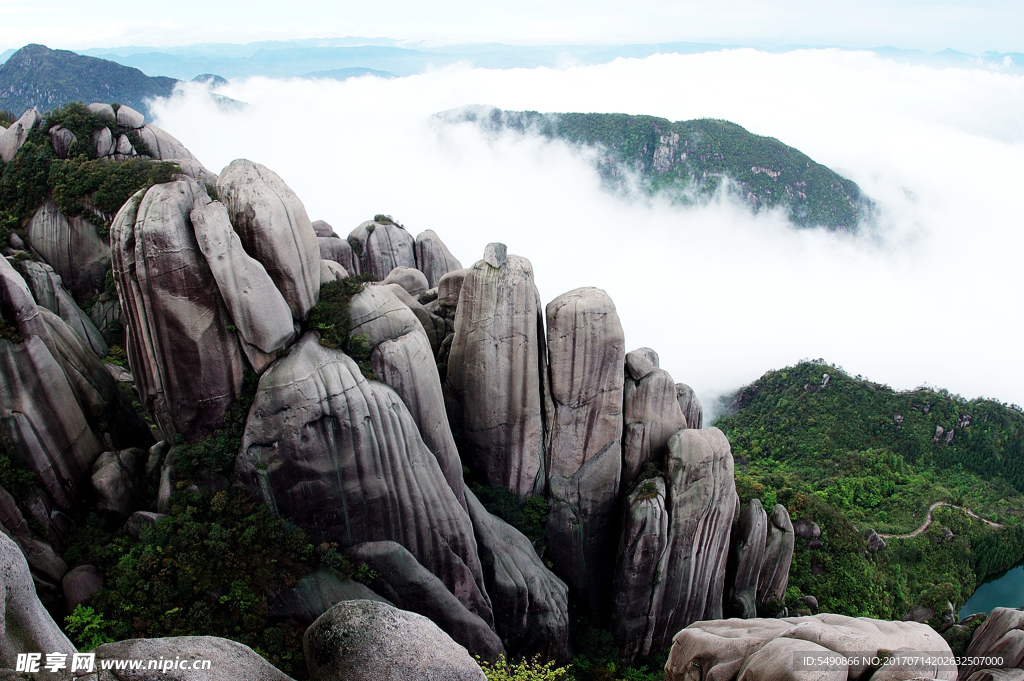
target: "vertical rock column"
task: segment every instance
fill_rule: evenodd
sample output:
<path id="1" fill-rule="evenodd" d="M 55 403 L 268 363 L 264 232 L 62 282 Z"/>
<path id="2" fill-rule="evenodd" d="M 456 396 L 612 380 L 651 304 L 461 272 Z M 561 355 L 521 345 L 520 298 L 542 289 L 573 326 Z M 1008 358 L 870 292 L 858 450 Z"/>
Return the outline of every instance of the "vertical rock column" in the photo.
<path id="1" fill-rule="evenodd" d="M 767 532 L 768 518 L 759 499 L 754 499 L 741 510 L 733 525 L 730 543 L 730 550 L 724 609 L 726 617 L 737 617 L 745 619 L 756 617 L 756 611 L 758 580 L 763 565 Z"/>
<path id="2" fill-rule="evenodd" d="M 678 402 L 675 383 L 670 375 L 659 367 L 658 353 L 649 348 L 641 348 L 626 354 L 625 362 L 623 461 L 622 481 L 625 486 L 633 481 L 648 461 L 653 461 L 660 466 L 664 459 L 669 438 L 687 424 Z"/>
<path id="3" fill-rule="evenodd" d="M 624 335 L 613 303 L 605 292 L 595 288 L 580 288 L 558 297 L 546 307 L 550 378 L 550 409 L 548 416 L 547 476 L 551 507 L 548 523 L 551 557 L 572 588 L 585 597 L 594 615 L 605 604 L 616 543 L 612 535 L 621 468 L 622 403 Z"/>
<path id="4" fill-rule="evenodd" d="M 488 484 L 505 486 L 521 496 L 540 492 L 544 484 L 542 453 L 543 449 L 542 384 L 545 371 L 543 330 L 539 294 L 534 283 L 532 266 L 526 258 L 506 255 L 504 244 L 490 244 L 483 258 L 468 271 L 461 290 L 455 321 L 455 331 L 448 363 L 446 386 L 450 417 L 461 457 Z"/>
<path id="5" fill-rule="evenodd" d="M 768 523 L 763 562 L 758 580 L 757 591 L 757 603 L 764 605 L 776 600 L 783 599 L 788 585 L 788 578 L 794 550 L 795 540 L 794 529 L 787 508 L 781 504 L 776 504 L 772 512 Z"/>

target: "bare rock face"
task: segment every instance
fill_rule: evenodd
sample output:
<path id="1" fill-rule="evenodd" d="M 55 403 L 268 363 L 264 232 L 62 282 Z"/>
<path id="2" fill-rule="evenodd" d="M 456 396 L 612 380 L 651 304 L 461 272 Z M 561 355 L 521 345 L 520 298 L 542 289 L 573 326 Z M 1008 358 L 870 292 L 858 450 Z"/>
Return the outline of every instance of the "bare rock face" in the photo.
<path id="1" fill-rule="evenodd" d="M 769 519 L 762 566 L 757 586 L 757 599 L 759 604 L 766 604 L 774 600 L 784 599 L 788 584 L 789 570 L 793 555 L 795 541 L 793 527 L 786 507 L 781 504 L 776 504 Z"/>
<path id="2" fill-rule="evenodd" d="M 425 275 L 428 282 L 427 289 L 437 287 L 441 278 L 449 272 L 463 269 L 461 264 L 450 252 L 434 231 L 426 230 L 417 236 L 415 242 L 415 253 L 416 267 Z"/>
<path id="3" fill-rule="evenodd" d="M 624 351 L 624 336 L 614 305 L 605 292 L 594 288 L 582 288 L 559 296 L 547 306 L 547 333 L 550 375 L 549 440 L 547 459 L 548 484 L 552 508 L 548 524 L 552 557 L 561 574 L 566 576 L 571 587 L 585 596 L 595 615 L 606 598 L 616 546 L 613 535 L 614 518 L 621 474 L 622 395 Z"/>
<path id="4" fill-rule="evenodd" d="M 741 510 L 732 527 L 724 609 L 725 616 L 747 619 L 756 617 L 758 582 L 765 559 L 765 549 L 768 532 L 768 517 L 759 499 L 754 499 Z M 785 570 L 788 578 L 788 562 Z M 780 535 L 777 531 L 773 539 Z"/>
<path id="5" fill-rule="evenodd" d="M 353 274 L 358 273 L 358 261 L 355 257 L 349 244 L 346 240 L 334 237 L 327 237 L 319 236 L 317 238 L 321 259 L 335 262 L 341 265 L 348 272 Z"/>
<path id="6" fill-rule="evenodd" d="M 145 117 L 139 112 L 125 105 L 121 105 L 116 112 L 116 120 L 119 125 L 130 128 L 137 129 L 142 128 L 145 124 Z"/>
<path id="7" fill-rule="evenodd" d="M 1024 681 L 1024 669 L 985 669 L 975 672 L 968 677 L 965 681 Z"/>
<path id="8" fill-rule="evenodd" d="M 347 547 L 363 542 L 389 540 L 403 545 L 470 610 L 489 623 L 492 618 L 470 519 L 449 485 L 435 457 L 421 438 L 415 420 L 397 393 L 385 385 L 364 379 L 354 361 L 342 352 L 319 345 L 316 333 L 308 333 L 263 375 L 248 418 L 236 470 L 240 481 L 265 499 L 277 513 L 304 528 L 315 542 L 328 541 Z"/>
<path id="9" fill-rule="evenodd" d="M 115 452 L 111 451 L 105 452 L 94 462 L 91 480 L 96 496 L 96 510 L 117 514 L 126 519 L 134 511 L 136 506 L 143 498 L 146 485 L 145 467 L 148 453 L 138 447 Z"/>
<path id="10" fill-rule="evenodd" d="M 372 587 L 399 608 L 420 614 L 430 619 L 473 655 L 493 662 L 506 653 L 502 643 L 491 627 L 478 616 L 472 613 L 450 592 L 440 580 L 419 564 L 409 551 L 393 541 L 365 542 L 351 547 L 344 554 L 355 563 L 365 563 L 380 575 L 373 580 Z"/>
<path id="11" fill-rule="evenodd" d="M 269 615 L 273 618 L 294 619 L 307 627 L 337 603 L 350 600 L 374 600 L 393 605 L 364 584 L 343 577 L 329 568 L 322 568 L 298 578 L 294 586 L 280 592 L 272 604 Z"/>
<path id="12" fill-rule="evenodd" d="M 0 668 L 15 669 L 18 653 L 58 652 L 70 655 L 77 651 L 39 601 L 26 560 L 18 546 L 5 534 L 0 532 L 0 621 Z"/>
<path id="13" fill-rule="evenodd" d="M 510 656 L 531 658 L 535 655 L 564 662 L 570 658 L 569 639 L 568 587 L 547 569 L 527 537 L 510 525 L 487 512 L 472 492 L 467 490 L 466 495 L 477 541 L 484 564 L 484 572 L 495 615 L 495 627 L 504 642 Z"/>
<path id="14" fill-rule="evenodd" d="M 666 670 L 666 681 L 679 681 L 695 679 L 744 679 L 768 681 L 778 679 L 835 679 L 842 681 L 868 678 L 873 671 L 863 660 L 887 651 L 930 651 L 929 656 L 952 658 L 952 654 L 943 638 L 929 627 L 917 623 L 885 621 L 826 614 L 810 617 L 771 619 L 735 619 L 696 622 L 675 634 Z M 796 670 L 794 654 L 804 652 L 827 657 L 842 655 L 857 659 L 856 665 L 827 672 L 822 669 Z M 925 677 L 950 681 L 956 678 L 956 666 L 938 667 Z M 903 679 L 922 678 L 914 675 L 894 676 L 888 670 L 884 679 Z"/>
<path id="15" fill-rule="evenodd" d="M 338 236 L 331 225 L 325 221 L 321 220 L 312 221 L 312 225 L 318 238 L 338 238 Z"/>
<path id="16" fill-rule="evenodd" d="M 983 665 L 985 657 L 1002 657 L 1001 668 L 1024 668 L 1024 611 L 1016 609 L 998 607 L 993 609 L 984 623 L 977 629 L 965 654 L 966 658 L 983 658 L 976 661 L 983 664 L 965 665 L 960 672 L 959 678 L 965 681 L 989 665 Z"/>
<path id="17" fill-rule="evenodd" d="M 336 262 L 332 260 L 321 260 L 321 268 L 320 279 L 321 287 L 326 284 L 332 282 L 341 281 L 349 277 L 349 273 L 346 269 Z"/>
<path id="18" fill-rule="evenodd" d="M 396 284 L 400 286 L 412 295 L 417 296 L 423 293 L 429 288 L 426 277 L 417 268 L 395 267 L 381 283 L 385 285 Z"/>
<path id="19" fill-rule="evenodd" d="M 809 541 L 815 540 L 821 538 L 821 530 L 817 523 L 807 518 L 801 518 L 793 521 L 794 533 L 796 537 L 800 537 Z"/>
<path id="20" fill-rule="evenodd" d="M 611 621 L 613 634 L 622 649 L 622 656 L 628 663 L 651 650 L 658 612 L 653 594 L 666 569 L 669 514 L 666 508 L 667 491 L 664 479 L 659 476 L 640 483 L 626 500 L 622 531 L 612 590 L 613 597 Z"/>
<path id="21" fill-rule="evenodd" d="M 677 401 L 675 382 L 667 372 L 658 368 L 658 354 L 648 348 L 641 348 L 626 354 L 625 363 L 623 457 L 623 485 L 633 481 L 648 461 L 660 462 L 665 459 L 667 442 L 675 433 L 688 426 Z"/>
<path id="22" fill-rule="evenodd" d="M 156 160 L 175 162 L 182 169 L 182 173 L 207 185 L 216 185 L 218 181 L 218 176 L 204 167 L 196 158 L 182 143 L 165 131 L 150 124 L 145 124 L 136 131 L 146 147 L 146 151 Z"/>
<path id="23" fill-rule="evenodd" d="M 414 247 L 415 243 L 413 237 L 401 226 L 389 221 L 384 223 L 371 220 L 361 224 L 349 235 L 348 240 L 358 261 L 358 272 L 372 276 L 376 281 L 382 281 L 396 267 L 416 268 Z"/>
<path id="24" fill-rule="evenodd" d="M 300 200 L 278 175 L 264 166 L 245 160 L 236 160 L 223 170 L 217 184 L 218 197 L 227 207 L 231 222 L 247 253 L 262 264 L 289 306 L 295 320 L 304 320 L 318 299 L 320 283 L 320 249 L 315 232 Z"/>
<path id="25" fill-rule="evenodd" d="M 104 582 L 103 575 L 95 565 L 81 565 L 69 571 L 63 578 L 62 582 L 68 614 L 72 614 L 78 605 L 88 605 L 97 591 L 102 588 Z"/>
<path id="26" fill-rule="evenodd" d="M 220 681 L 224 679 L 234 679 L 250 681 L 292 681 L 289 677 L 278 670 L 248 646 L 222 638 L 202 636 L 189 636 L 146 639 L 132 639 L 100 645 L 95 650 L 97 668 L 105 660 L 119 660 L 132 659 L 173 661 L 177 660 L 210 661 L 210 669 L 192 669 L 142 670 L 112 670 L 108 679 L 119 681 Z"/>
<path id="27" fill-rule="evenodd" d="M 376 377 L 397 392 L 413 417 L 423 441 L 434 455 L 452 491 L 465 508 L 462 463 L 448 423 L 440 381 L 428 338 L 419 321 L 410 308 L 400 301 L 387 286 L 369 286 L 352 298 L 350 304 L 351 336 L 365 336 L 371 351 L 371 360 Z"/>
<path id="28" fill-rule="evenodd" d="M 87 109 L 101 120 L 107 122 L 116 122 L 116 114 L 111 104 L 98 102 L 87 105 Z"/>
<path id="29" fill-rule="evenodd" d="M 390 290 L 403 304 L 410 308 L 422 326 L 430 343 L 432 351 L 436 356 L 444 339 L 448 334 L 448 330 L 450 323 L 427 310 L 427 308 L 410 295 L 408 291 L 396 284 L 389 284 L 383 288 Z"/>
<path id="30" fill-rule="evenodd" d="M 49 264 L 60 277 L 63 284 L 71 294 L 81 301 L 104 290 L 106 271 L 111 259 L 111 247 L 106 238 L 99 235 L 96 226 L 81 217 L 65 217 L 48 197 L 29 222 L 27 229 L 32 251 Z"/>
<path id="31" fill-rule="evenodd" d="M 138 203 L 130 200 L 118 213 L 111 228 L 114 279 L 123 305 L 122 316 L 126 334 L 126 347 L 142 404 L 151 412 L 165 437 L 177 432 L 194 441 L 210 430 L 241 392 L 244 362 L 242 350 L 227 307 L 199 246 L 191 216 L 193 209 L 210 201 L 204 189 L 192 179 L 184 179 L 150 188 Z"/>
<path id="32" fill-rule="evenodd" d="M 439 305 L 453 309 L 455 309 L 458 305 L 463 285 L 469 270 L 465 269 L 459 269 L 448 272 L 441 277 L 437 286 L 438 290 L 438 297 L 437 301 Z"/>
<path id="33" fill-rule="evenodd" d="M 689 428 L 699 429 L 703 427 L 703 414 L 702 407 L 699 400 L 693 390 L 688 385 L 681 383 L 676 383 L 677 400 Z"/>
<path id="34" fill-rule="evenodd" d="M 526 258 L 510 255 L 499 268 L 480 260 L 466 274 L 455 319 L 455 332 L 449 356 L 446 387 L 450 406 L 449 412 L 462 459 L 490 485 L 504 485 L 521 496 L 540 492 L 544 485 L 542 452 L 544 439 L 541 400 L 546 372 L 544 343 L 539 294 L 534 283 L 532 266 Z"/>
<path id="35" fill-rule="evenodd" d="M 39 123 L 42 119 L 41 114 L 34 108 L 23 113 L 21 117 L 8 128 L 0 130 L 0 158 L 4 163 L 8 163 L 12 160 L 26 140 L 29 134 Z"/>
<path id="36" fill-rule="evenodd" d="M 121 321 L 120 305 L 116 294 L 112 295 L 107 292 L 102 292 L 88 314 L 90 319 L 108 345 L 122 343 L 123 325 Z"/>
<path id="37" fill-rule="evenodd" d="M 653 639 L 654 649 L 667 645 L 674 633 L 695 621 L 721 618 L 730 528 L 739 503 L 733 476 L 733 459 L 727 439 L 717 427 L 699 430 L 683 429 L 671 438 L 667 463 L 668 487 L 668 505 L 671 510 L 671 520 L 669 528 L 667 569 L 655 591 L 658 607 L 658 619 Z"/>
<path id="38" fill-rule="evenodd" d="M 194 206 L 189 214 L 199 249 L 205 259 L 235 326 L 250 363 L 259 374 L 276 356 L 277 352 L 288 346 L 296 337 L 289 306 L 262 264 L 247 254 L 238 235 L 233 231 L 225 205 L 211 200 L 204 194 L 198 194 Z"/>
<path id="39" fill-rule="evenodd" d="M 17 265 L 38 305 L 46 308 L 61 318 L 66 324 L 72 328 L 98 357 L 105 357 L 109 349 L 105 340 L 90 318 L 81 309 L 70 294 L 65 289 L 59 275 L 48 265 L 30 260 L 21 260 Z"/>
<path id="40" fill-rule="evenodd" d="M 464 648 L 456 643 L 435 624 L 425 617 L 373 601 L 343 601 L 316 620 L 303 636 L 303 648 L 312 681 L 404 681 L 412 679 L 419 681 L 486 681 L 486 677 Z"/>

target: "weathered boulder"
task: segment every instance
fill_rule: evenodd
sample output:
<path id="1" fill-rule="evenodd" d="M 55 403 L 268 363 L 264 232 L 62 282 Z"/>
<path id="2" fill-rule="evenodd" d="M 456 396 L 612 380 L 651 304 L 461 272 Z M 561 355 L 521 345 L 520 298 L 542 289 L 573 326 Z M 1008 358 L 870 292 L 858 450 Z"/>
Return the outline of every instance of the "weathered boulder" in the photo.
<path id="1" fill-rule="evenodd" d="M 262 264 L 247 254 L 239 237 L 233 230 L 224 204 L 212 201 L 207 195 L 201 193 L 196 196 L 194 206 L 189 214 L 199 249 L 204 257 L 242 343 L 242 347 L 251 365 L 260 374 L 275 357 L 276 353 L 289 345 L 296 337 L 289 305 Z"/>
<path id="2" fill-rule="evenodd" d="M 462 463 L 448 423 L 441 385 L 430 344 L 425 331 L 412 310 L 398 299 L 388 286 L 367 286 L 350 300 L 350 336 L 364 336 L 371 351 L 371 361 L 377 378 L 397 392 L 413 417 L 423 441 L 434 455 L 452 491 L 465 508 Z"/>
<path id="3" fill-rule="evenodd" d="M 612 632 L 622 651 L 622 656 L 628 663 L 651 650 L 658 614 L 657 606 L 652 597 L 666 569 L 669 516 L 666 506 L 666 487 L 664 479 L 659 476 L 641 482 L 626 500 L 624 516 L 612 589 L 612 605 L 611 618 Z"/>
<path id="4" fill-rule="evenodd" d="M 93 132 L 92 141 L 95 148 L 97 157 L 102 159 L 112 156 L 116 150 L 116 142 L 109 128 L 105 127 Z"/>
<path id="5" fill-rule="evenodd" d="M 77 651 L 40 602 L 24 555 L 12 539 L 0 531 L 0 668 L 14 669 L 19 653 L 64 653 L 70 655 Z"/>
<path id="6" fill-rule="evenodd" d="M 756 617 L 758 581 L 765 558 L 765 549 L 768 532 L 768 517 L 759 499 L 753 499 L 748 505 L 744 506 L 734 521 L 731 534 L 724 611 L 725 617 L 736 617 L 747 619 Z"/>
<path id="7" fill-rule="evenodd" d="M 648 348 L 640 348 L 627 354 L 625 360 L 625 379 L 623 403 L 624 430 L 623 435 L 623 463 L 622 480 L 624 485 L 633 481 L 649 460 L 659 465 L 664 459 L 669 438 L 687 425 L 677 399 L 675 383 L 667 372 L 659 368 L 657 353 Z"/>
<path id="8" fill-rule="evenodd" d="M 134 659 L 163 661 L 167 669 L 153 670 L 110 670 L 110 678 L 120 681 L 220 681 L 227 679 L 253 681 L 291 681 L 290 677 L 286 676 L 248 646 L 222 638 L 203 636 L 187 636 L 146 639 L 132 639 L 100 645 L 95 649 L 97 669 L 107 660 L 130 660 Z M 193 664 L 199 663 L 202 668 L 205 661 L 209 662 L 208 668 L 192 669 Z M 178 661 L 190 663 L 174 665 Z"/>
<path id="9" fill-rule="evenodd" d="M 308 333 L 263 375 L 248 417 L 236 469 L 240 481 L 262 497 L 280 514 L 307 530 L 314 542 L 330 541 L 345 547 L 368 541 L 390 540 L 402 544 L 468 608 L 489 623 L 492 618 L 470 519 L 449 485 L 432 451 L 424 444 L 413 416 L 393 388 L 364 379 L 354 361 L 343 353 L 320 345 L 315 333 Z"/>
<path id="10" fill-rule="evenodd" d="M 209 201 L 205 191 L 194 179 L 182 179 L 150 188 L 138 202 L 131 200 L 119 211 L 111 227 L 113 272 L 121 301 L 127 351 L 141 402 L 152 414 L 165 437 L 178 432 L 191 441 L 210 431 L 241 391 L 244 363 L 243 352 L 228 310 L 197 241 L 191 216 L 193 209 Z"/>
<path id="11" fill-rule="evenodd" d="M 418 269 L 398 266 L 394 268 L 381 283 L 385 285 L 396 284 L 403 288 L 412 295 L 417 296 L 425 291 L 429 288 L 426 277 Z"/>
<path id="12" fill-rule="evenodd" d="M 416 561 L 415 557 L 401 545 L 390 541 L 360 543 L 345 551 L 345 556 L 355 563 L 365 563 L 379 574 L 371 583 L 375 591 L 382 594 L 398 608 L 423 615 L 431 620 L 473 655 L 493 662 L 505 653 L 502 643 L 491 627 L 478 616 L 470 612 L 445 586 L 441 581 Z"/>
<path id="13" fill-rule="evenodd" d="M 97 591 L 102 588 L 104 582 L 103 575 L 97 567 L 92 565 L 81 565 L 71 570 L 64 575 L 62 583 L 68 614 L 72 614 L 78 605 L 88 605 Z"/>
<path id="14" fill-rule="evenodd" d="M 378 281 L 382 280 L 396 267 L 415 268 L 414 238 L 402 227 L 390 221 L 382 223 L 371 220 L 361 224 L 349 235 L 348 240 L 358 261 L 358 271 L 362 274 L 368 274 Z"/>
<path id="15" fill-rule="evenodd" d="M 484 568 L 487 590 L 491 598 L 495 617 L 495 628 L 503 641 L 510 656 L 531 658 L 535 655 L 564 662 L 570 658 L 569 638 L 568 587 L 545 566 L 528 538 L 513 527 L 486 511 L 474 494 L 467 489 L 466 496 Z"/>
<path id="16" fill-rule="evenodd" d="M 318 238 L 339 238 L 330 224 L 322 220 L 316 220 L 311 223 Z"/>
<path id="17" fill-rule="evenodd" d="M 317 240 L 321 259 L 335 262 L 341 265 L 348 272 L 353 274 L 358 273 L 358 260 L 355 258 L 350 245 L 346 240 L 334 237 L 328 237 L 318 236 Z"/>
<path id="18" fill-rule="evenodd" d="M 146 491 L 145 468 L 148 453 L 138 447 L 119 451 L 109 451 L 102 453 L 93 465 L 91 481 L 96 495 L 96 509 L 125 517 L 129 516 L 141 501 Z"/>
<path id="19" fill-rule="evenodd" d="M 422 326 L 430 343 L 432 351 L 436 355 L 444 339 L 448 334 L 449 322 L 430 312 L 402 287 L 396 284 L 390 284 L 383 288 L 389 289 L 399 300 L 412 310 Z"/>
<path id="20" fill-rule="evenodd" d="M 31 250 L 53 268 L 69 292 L 78 300 L 84 300 L 104 290 L 106 273 L 111 259 L 111 246 L 107 239 L 99 234 L 95 225 L 82 217 L 65 217 L 51 199 L 47 198 L 30 220 L 27 229 Z"/>
<path id="21" fill-rule="evenodd" d="M 676 388 L 677 400 L 687 424 L 688 428 L 700 429 L 703 425 L 703 414 L 702 407 L 699 400 L 691 387 L 682 383 L 677 383 Z"/>
<path id="22" fill-rule="evenodd" d="M 68 157 L 71 147 L 77 140 L 77 136 L 70 130 L 60 125 L 56 125 L 47 132 L 51 139 L 51 145 L 56 155 L 59 159 L 65 159 Z"/>
<path id="23" fill-rule="evenodd" d="M 425 275 L 428 282 L 427 289 L 437 287 L 441 278 L 446 274 L 453 271 L 462 269 L 462 265 L 450 252 L 434 231 L 426 230 L 417 236 L 415 242 L 415 255 L 416 267 Z"/>
<path id="24" fill-rule="evenodd" d="M 616 544 L 612 531 L 621 474 L 622 402 L 624 336 L 613 302 L 603 290 L 583 287 L 559 296 L 546 307 L 551 403 L 547 409 L 548 427 L 547 475 L 552 507 L 548 524 L 552 559 L 571 587 L 584 596 L 595 614 L 604 602 L 610 584 Z"/>
<path id="25" fill-rule="evenodd" d="M 240 159 L 233 162 L 223 170 L 217 183 L 219 198 L 227 207 L 231 222 L 247 253 L 262 264 L 289 306 L 295 320 L 304 320 L 318 299 L 320 283 L 320 249 L 315 232 L 300 200 L 278 175 L 264 166 Z"/>
<path id="26" fill-rule="evenodd" d="M 64 287 L 60 276 L 48 265 L 30 260 L 21 260 L 17 264 L 37 304 L 46 308 L 61 318 L 68 326 L 72 328 L 98 357 L 105 357 L 109 349 L 105 340 L 91 319 L 81 309 Z"/>
<path id="27" fill-rule="evenodd" d="M 965 680 L 985 668 L 994 666 L 990 663 L 985 665 L 985 658 L 1002 658 L 1001 668 L 1024 668 L 1024 610 L 997 607 L 993 609 L 986 620 L 975 632 L 964 657 L 975 659 L 975 664 L 967 664 L 960 670 L 959 679 Z"/>
<path id="28" fill-rule="evenodd" d="M 321 287 L 326 284 L 332 282 L 341 281 L 349 277 L 349 272 L 343 266 L 332 260 L 321 260 L 321 270 L 320 279 Z"/>
<path id="29" fill-rule="evenodd" d="M 789 571 L 792 560 L 794 547 L 794 532 L 787 508 L 781 504 L 776 504 L 769 518 L 765 543 L 764 557 L 757 583 L 757 600 L 759 604 L 766 604 L 772 601 L 784 599 L 789 577 Z"/>
<path id="30" fill-rule="evenodd" d="M 949 647 L 939 634 L 927 626 L 916 623 L 893 622 L 826 614 L 810 617 L 771 619 L 734 619 L 696 622 L 675 634 L 666 668 L 666 681 L 679 681 L 695 679 L 807 679 L 832 678 L 823 667 L 797 668 L 795 653 L 813 652 L 826 657 L 845 656 L 856 659 L 843 675 L 833 678 L 855 680 L 867 678 L 873 670 L 865 660 L 887 651 L 930 651 L 929 656 L 952 657 Z M 950 681 L 956 677 L 955 666 L 936 669 L 934 678 Z"/>
<path id="31" fill-rule="evenodd" d="M 111 104 L 105 103 L 92 103 L 87 105 L 87 109 L 101 120 L 105 122 L 116 122 L 116 114 Z"/>
<path id="32" fill-rule="evenodd" d="M 885 549 L 886 544 L 883 538 L 873 529 L 870 528 L 865 531 L 864 535 L 868 551 L 875 553 Z"/>
<path id="33" fill-rule="evenodd" d="M 541 400 L 546 372 L 544 343 L 539 294 L 534 283 L 532 266 L 526 258 L 509 256 L 499 268 L 480 260 L 466 274 L 455 319 L 455 332 L 448 360 L 446 388 L 453 431 L 463 459 L 487 484 L 505 486 L 521 496 L 539 492 L 544 488 L 543 453 L 544 439 Z"/>
<path id="34" fill-rule="evenodd" d="M 739 504 L 733 477 L 733 459 L 728 441 L 717 427 L 699 430 L 683 429 L 670 439 L 666 469 L 669 481 L 667 506 L 672 510 L 669 528 L 666 569 L 653 597 L 657 599 L 658 619 L 653 639 L 653 649 L 668 645 L 674 633 L 695 621 L 721 618 L 730 528 Z"/>
<path id="35" fill-rule="evenodd" d="M 393 605 L 364 584 L 343 577 L 329 568 L 321 568 L 311 573 L 300 577 L 293 586 L 279 593 L 272 604 L 269 613 L 272 618 L 293 619 L 307 627 L 338 602 L 354 600 L 374 600 Z"/>
<path id="36" fill-rule="evenodd" d="M 311 678 L 317 681 L 405 681 L 413 678 L 422 681 L 485 681 L 486 677 L 464 648 L 456 643 L 435 624 L 425 617 L 373 601 L 345 601 L 337 604 L 307 629 L 303 638 L 303 648 Z"/>
<path id="37" fill-rule="evenodd" d="M 156 160 L 167 161 L 172 161 L 181 168 L 183 174 L 197 180 L 206 185 L 216 186 L 218 180 L 218 176 L 203 166 L 196 158 L 182 143 L 165 131 L 150 124 L 146 124 L 136 131 L 146 148 L 144 152 Z M 139 152 L 144 153 L 140 148 Z"/>
<path id="38" fill-rule="evenodd" d="M 794 521 L 793 520 L 794 535 L 809 541 L 819 539 L 821 535 L 821 530 L 817 523 L 807 518 L 800 518 Z"/>
<path id="39" fill-rule="evenodd" d="M 438 292 L 438 297 L 437 302 L 439 306 L 454 309 L 457 307 L 465 279 L 469 272 L 469 269 L 457 269 L 449 272 L 442 276 L 437 284 Z"/>
<path id="40" fill-rule="evenodd" d="M 12 160 L 26 140 L 29 134 L 39 123 L 42 119 L 41 114 L 34 108 L 23 113 L 21 117 L 9 127 L 5 129 L 0 128 L 0 158 L 4 163 L 8 163 Z"/>
<path id="41" fill-rule="evenodd" d="M 154 525 L 160 520 L 169 517 L 165 514 L 143 511 L 135 511 L 129 518 L 124 527 L 126 533 L 136 539 L 140 536 L 144 528 L 150 526 Z"/>
<path id="42" fill-rule="evenodd" d="M 815 643 L 785 638 L 776 638 L 764 645 L 744 660 L 736 677 L 737 681 L 848 681 L 849 666 L 843 660 L 823 667 L 802 668 L 797 661 L 805 657 L 822 658 L 837 657 L 832 651 Z"/>
<path id="43" fill-rule="evenodd" d="M 116 121 L 121 126 L 134 129 L 142 128 L 145 124 L 145 117 L 139 112 L 125 105 L 121 105 L 117 110 L 116 115 Z"/>

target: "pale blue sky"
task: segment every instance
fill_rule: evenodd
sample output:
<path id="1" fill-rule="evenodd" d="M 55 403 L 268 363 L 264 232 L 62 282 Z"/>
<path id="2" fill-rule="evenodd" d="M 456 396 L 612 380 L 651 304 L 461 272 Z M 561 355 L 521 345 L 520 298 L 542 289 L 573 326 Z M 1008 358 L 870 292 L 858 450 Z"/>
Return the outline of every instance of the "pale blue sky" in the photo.
<path id="1" fill-rule="evenodd" d="M 158 2 L 142 0 L 123 5 L 125 11 L 76 0 L 0 0 L 0 51 L 38 41 L 54 48 L 78 49 L 135 45 L 171 46 L 207 42 L 246 42 L 269 39 L 340 37 L 354 35 L 451 42 L 496 41 L 523 44 L 590 43 L 647 43 L 677 41 L 737 43 L 768 48 L 793 44 L 857 47 L 891 46 L 935 51 L 951 48 L 967 52 L 1024 52 L 1024 3 L 1017 0 L 986 0 L 938 2 L 926 0 L 609 0 L 502 0 L 495 2 L 452 0 L 426 3 L 414 0 L 283 2 L 276 0 L 181 0 Z"/>

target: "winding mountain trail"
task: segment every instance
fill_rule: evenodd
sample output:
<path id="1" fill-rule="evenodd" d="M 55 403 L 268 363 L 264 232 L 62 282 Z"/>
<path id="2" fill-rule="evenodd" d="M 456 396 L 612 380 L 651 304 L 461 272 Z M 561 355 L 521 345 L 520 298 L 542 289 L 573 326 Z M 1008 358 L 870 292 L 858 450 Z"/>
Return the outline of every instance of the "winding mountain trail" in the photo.
<path id="1" fill-rule="evenodd" d="M 932 514 L 937 507 L 944 506 L 962 510 L 970 516 L 975 519 L 985 523 L 994 528 L 1002 528 L 1004 525 L 983 518 L 968 508 L 941 501 L 934 503 L 929 507 L 926 520 L 915 530 L 907 534 L 902 534 L 896 535 L 879 533 L 879 536 L 885 539 L 893 538 L 896 539 L 907 539 L 915 537 L 926 531 L 933 521 Z"/>

